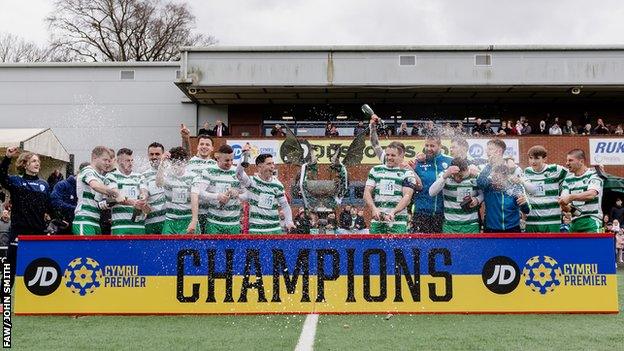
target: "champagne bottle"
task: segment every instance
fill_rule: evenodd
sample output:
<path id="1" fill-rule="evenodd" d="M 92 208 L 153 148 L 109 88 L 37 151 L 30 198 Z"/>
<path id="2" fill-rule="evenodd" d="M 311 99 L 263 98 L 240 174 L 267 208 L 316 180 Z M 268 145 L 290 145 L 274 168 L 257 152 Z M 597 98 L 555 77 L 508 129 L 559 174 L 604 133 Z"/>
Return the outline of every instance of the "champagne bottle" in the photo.
<path id="1" fill-rule="evenodd" d="M 245 168 L 249 167 L 250 163 L 249 164 L 250 153 L 249 151 L 245 151 L 244 153 L 243 151 L 243 159 L 241 163 L 241 166 Z"/>
<path id="2" fill-rule="evenodd" d="M 362 113 L 363 112 L 369 119 L 373 115 L 375 114 L 373 110 L 368 104 L 365 104 L 361 106 Z"/>

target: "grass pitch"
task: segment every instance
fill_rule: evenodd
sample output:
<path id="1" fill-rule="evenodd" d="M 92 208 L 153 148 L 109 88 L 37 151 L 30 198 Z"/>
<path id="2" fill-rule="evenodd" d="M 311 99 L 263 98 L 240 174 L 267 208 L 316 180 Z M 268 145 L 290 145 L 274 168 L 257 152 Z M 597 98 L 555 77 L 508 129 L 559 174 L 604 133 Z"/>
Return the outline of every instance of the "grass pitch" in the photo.
<path id="1" fill-rule="evenodd" d="M 618 271 L 620 311 L 618 315 L 398 315 L 388 318 L 384 315 L 320 315 L 314 348 L 318 350 L 604 350 L 624 350 L 624 317 L 622 306 L 624 295 L 624 268 Z M 161 350 L 295 350 L 305 315 L 274 315 L 270 316 L 176 316 L 164 317 L 152 316 L 130 317 L 117 316 L 105 317 L 13 317 L 13 347 L 17 349 L 56 350 L 97 350 L 102 349 Z"/>

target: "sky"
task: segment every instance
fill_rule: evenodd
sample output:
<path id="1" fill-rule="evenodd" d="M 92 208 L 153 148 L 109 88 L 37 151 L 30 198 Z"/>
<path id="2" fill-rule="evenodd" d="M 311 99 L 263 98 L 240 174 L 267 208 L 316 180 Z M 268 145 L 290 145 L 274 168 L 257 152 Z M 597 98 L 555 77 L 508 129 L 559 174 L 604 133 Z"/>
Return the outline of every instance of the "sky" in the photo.
<path id="1" fill-rule="evenodd" d="M 618 0 L 593 1 L 577 0 L 410 0 L 228 0 L 213 1 L 187 0 L 195 15 L 197 31 L 215 36 L 221 45 L 459 45 L 483 44 L 504 45 L 624 45 L 624 1 Z M 53 0 L 0 0 L 0 32 L 8 32 L 42 45 L 47 42 L 48 36 L 45 18 L 52 9 Z"/>

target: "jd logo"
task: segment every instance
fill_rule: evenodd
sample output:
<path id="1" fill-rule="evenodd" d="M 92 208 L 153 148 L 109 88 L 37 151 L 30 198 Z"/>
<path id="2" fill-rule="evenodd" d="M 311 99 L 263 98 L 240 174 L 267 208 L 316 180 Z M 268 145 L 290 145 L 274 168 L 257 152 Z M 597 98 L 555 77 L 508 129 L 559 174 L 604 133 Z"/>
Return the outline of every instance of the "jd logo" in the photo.
<path id="1" fill-rule="evenodd" d="M 27 289 L 32 293 L 39 296 L 44 296 L 52 294 L 57 289 L 61 282 L 60 266 L 54 261 L 48 258 L 38 258 L 30 263 L 26 268 L 23 279 Z"/>
<path id="2" fill-rule="evenodd" d="M 489 259 L 484 266 L 482 272 L 482 279 L 485 286 L 491 291 L 497 294 L 507 294 L 515 290 L 519 283 L 520 279 L 520 272 L 519 268 L 515 262 L 509 258 L 504 256 L 499 256 Z"/>

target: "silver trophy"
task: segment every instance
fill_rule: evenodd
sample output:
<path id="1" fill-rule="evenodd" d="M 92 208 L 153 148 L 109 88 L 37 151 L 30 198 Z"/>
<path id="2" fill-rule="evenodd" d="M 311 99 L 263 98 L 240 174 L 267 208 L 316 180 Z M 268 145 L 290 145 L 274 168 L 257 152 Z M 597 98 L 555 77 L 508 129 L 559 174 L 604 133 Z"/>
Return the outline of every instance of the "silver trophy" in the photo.
<path id="1" fill-rule="evenodd" d="M 291 130 L 287 127 L 285 128 L 286 138 L 280 148 L 280 155 L 284 163 L 302 166 L 299 174 L 291 188 L 295 196 L 299 193 L 303 200 L 305 208 L 318 215 L 320 224 L 326 220 L 328 214 L 334 211 L 335 207 L 339 206 L 343 198 L 348 192 L 348 176 L 347 167 L 360 164 L 363 158 L 363 152 L 365 147 L 366 131 L 359 134 L 351 143 L 341 162 L 340 147 L 335 148 L 329 167 L 329 179 L 319 179 L 319 166 L 312 146 L 305 140 L 300 142 Z M 310 154 L 306 155 L 302 145 L 306 144 Z"/>

